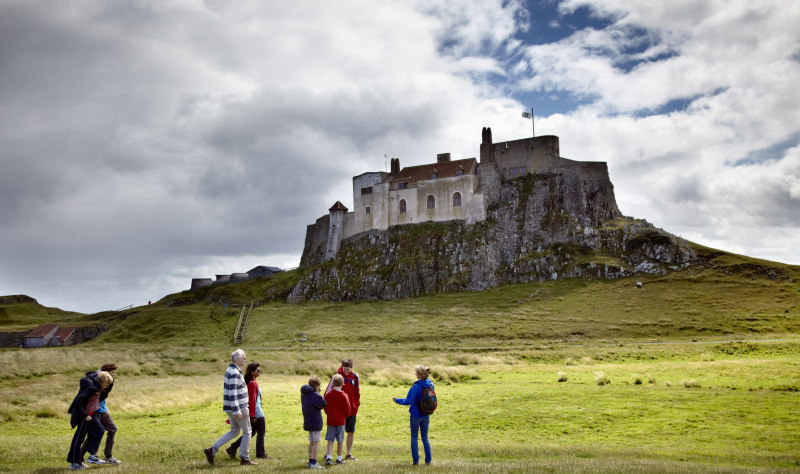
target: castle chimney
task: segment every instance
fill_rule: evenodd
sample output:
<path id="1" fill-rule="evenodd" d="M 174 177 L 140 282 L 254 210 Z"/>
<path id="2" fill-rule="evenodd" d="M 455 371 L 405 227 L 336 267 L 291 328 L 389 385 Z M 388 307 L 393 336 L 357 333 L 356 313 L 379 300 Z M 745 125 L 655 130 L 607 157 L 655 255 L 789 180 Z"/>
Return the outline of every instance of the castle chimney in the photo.
<path id="1" fill-rule="evenodd" d="M 391 161 L 391 169 L 390 167 L 391 173 L 389 173 L 393 176 L 395 176 L 399 174 L 400 168 L 399 158 L 392 158 Z"/>
<path id="2" fill-rule="evenodd" d="M 451 160 L 451 154 L 449 153 L 440 153 L 442 154 L 437 154 L 437 163 L 450 162 Z"/>

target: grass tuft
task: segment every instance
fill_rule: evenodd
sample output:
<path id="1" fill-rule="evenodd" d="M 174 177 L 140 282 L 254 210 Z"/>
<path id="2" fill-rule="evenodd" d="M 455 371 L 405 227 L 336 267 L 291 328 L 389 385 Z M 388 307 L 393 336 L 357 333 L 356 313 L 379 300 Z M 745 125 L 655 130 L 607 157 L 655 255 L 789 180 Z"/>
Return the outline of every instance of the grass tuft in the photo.
<path id="1" fill-rule="evenodd" d="M 560 371 L 557 373 L 558 377 L 558 382 L 564 382 L 568 381 L 568 378 L 564 372 L 560 372 Z"/>

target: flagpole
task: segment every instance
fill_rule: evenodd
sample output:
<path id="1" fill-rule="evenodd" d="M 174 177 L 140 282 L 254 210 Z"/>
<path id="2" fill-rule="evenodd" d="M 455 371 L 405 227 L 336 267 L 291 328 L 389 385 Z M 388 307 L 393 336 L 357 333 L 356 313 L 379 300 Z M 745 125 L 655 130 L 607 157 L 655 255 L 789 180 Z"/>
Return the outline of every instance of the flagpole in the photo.
<path id="1" fill-rule="evenodd" d="M 531 111 L 532 130 L 533 135 L 531 136 L 535 137 L 535 133 L 534 116 L 534 109 L 532 106 Z"/>

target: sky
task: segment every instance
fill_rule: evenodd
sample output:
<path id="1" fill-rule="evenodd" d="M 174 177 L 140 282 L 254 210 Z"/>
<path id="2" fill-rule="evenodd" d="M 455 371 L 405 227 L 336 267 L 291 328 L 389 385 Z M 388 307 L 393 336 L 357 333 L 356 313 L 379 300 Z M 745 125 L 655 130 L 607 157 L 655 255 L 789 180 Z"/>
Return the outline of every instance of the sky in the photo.
<path id="1" fill-rule="evenodd" d="M 478 157 L 482 126 L 491 126 L 495 143 L 538 135 L 559 135 L 562 156 L 579 161 L 607 161 L 620 210 L 694 242 L 726 251 L 800 265 L 800 3 L 781 0 L 446 0 L 250 1 L 194 0 L 2 0 L 0 12 L 0 295 L 27 294 L 47 306 L 88 313 L 143 304 L 189 288 L 191 279 L 246 271 L 258 265 L 296 267 L 302 252 L 306 229 L 338 199 L 352 209 L 352 176 L 386 169 L 388 158 L 398 157 L 402 167 L 434 162 L 438 153 L 451 152 L 453 159 Z M 520 115 L 534 108 L 534 123 Z"/>

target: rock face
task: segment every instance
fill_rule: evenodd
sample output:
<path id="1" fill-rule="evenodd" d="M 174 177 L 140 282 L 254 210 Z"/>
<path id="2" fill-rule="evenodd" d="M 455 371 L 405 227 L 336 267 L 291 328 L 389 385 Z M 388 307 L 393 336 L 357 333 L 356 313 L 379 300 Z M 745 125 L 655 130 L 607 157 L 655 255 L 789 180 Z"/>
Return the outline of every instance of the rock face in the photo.
<path id="1" fill-rule="evenodd" d="M 9 296 L 0 296 L 0 304 L 11 304 L 32 303 L 38 303 L 36 299 L 33 298 L 26 295 L 11 295 Z"/>
<path id="2" fill-rule="evenodd" d="M 659 273 L 693 262 L 697 257 L 686 242 L 644 221 L 622 216 L 617 207 L 610 179 L 600 173 L 589 178 L 579 172 L 561 172 L 531 174 L 515 179 L 485 179 L 483 183 L 495 183 L 482 190 L 486 197 L 487 219 L 473 224 L 462 221 L 432 222 L 391 227 L 385 231 L 373 230 L 345 239 L 335 259 L 326 262 L 322 251 L 310 252 L 308 246 L 301 262 L 310 271 L 292 291 L 287 301 L 298 302 L 309 300 L 371 300 L 400 298 L 445 291 L 486 289 L 504 283 L 533 282 L 568 277 L 615 278 L 640 272 Z"/>

